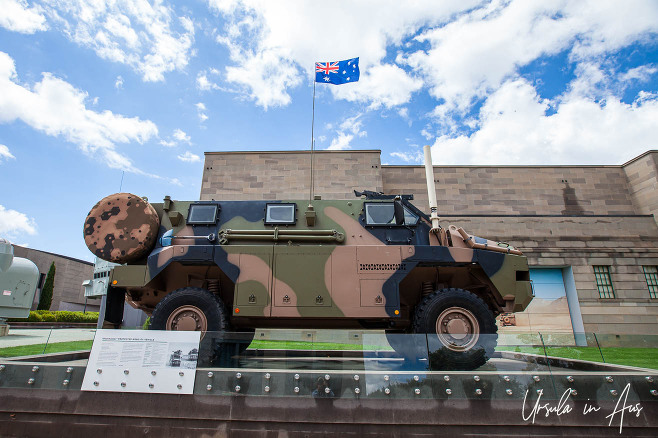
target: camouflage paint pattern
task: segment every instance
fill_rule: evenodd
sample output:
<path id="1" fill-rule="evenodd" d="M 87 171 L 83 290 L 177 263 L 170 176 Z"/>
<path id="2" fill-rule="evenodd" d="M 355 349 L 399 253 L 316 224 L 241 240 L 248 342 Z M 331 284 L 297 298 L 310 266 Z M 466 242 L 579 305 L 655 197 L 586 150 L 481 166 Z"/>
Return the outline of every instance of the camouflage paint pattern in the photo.
<path id="1" fill-rule="evenodd" d="M 147 255 L 152 249 L 158 234 L 160 222 L 157 212 L 149 203 L 140 197 L 129 193 L 118 193 L 104 198 L 91 209 L 86 218 L 84 228 L 84 239 L 89 250 L 101 259 L 116 263 L 132 263 L 138 261 Z"/>
<path id="2" fill-rule="evenodd" d="M 265 327 L 267 321 L 307 320 L 310 328 L 316 320 L 341 321 L 354 320 L 395 320 L 409 318 L 411 305 L 421 299 L 420 282 L 438 278 L 435 287 L 467 287 L 476 278 L 481 278 L 483 286 L 492 296 L 489 301 L 496 314 L 513 304 L 515 312 L 526 307 L 532 297 L 526 257 L 472 248 L 453 236 L 454 246 L 441 245 L 439 239 L 430 233 L 429 218 L 406 201 L 402 203 L 420 219 L 416 225 L 366 225 L 365 203 L 393 202 L 390 200 L 356 199 L 340 201 L 313 201 L 316 217 L 315 226 L 307 226 L 304 214 L 309 201 L 286 201 L 296 204 L 296 224 L 271 226 L 264 223 L 267 204 L 275 204 L 282 201 L 172 201 L 152 205 L 161 219 L 157 237 L 172 229 L 174 237 L 171 246 L 165 246 L 158 240 L 154 248 L 136 263 L 145 265 L 145 281 L 122 285 L 130 292 L 155 291 L 160 299 L 173 289 L 168 288 L 170 272 L 185 273 L 186 266 L 204 266 L 221 271 L 233 287 L 219 292 L 230 311 L 232 323 L 239 326 L 241 320 L 258 318 Z M 215 224 L 187 225 L 190 205 L 217 204 L 221 210 Z M 306 238 L 304 233 L 316 233 L 317 241 L 308 241 L 275 234 L 282 230 Z M 319 236 L 325 236 L 333 231 L 344 234 L 344 241 L 321 241 Z M 183 219 L 174 227 L 169 218 L 179 214 Z M 121 267 L 116 267 L 114 275 L 120 277 Z M 235 238 L 227 229 L 244 236 Z"/>

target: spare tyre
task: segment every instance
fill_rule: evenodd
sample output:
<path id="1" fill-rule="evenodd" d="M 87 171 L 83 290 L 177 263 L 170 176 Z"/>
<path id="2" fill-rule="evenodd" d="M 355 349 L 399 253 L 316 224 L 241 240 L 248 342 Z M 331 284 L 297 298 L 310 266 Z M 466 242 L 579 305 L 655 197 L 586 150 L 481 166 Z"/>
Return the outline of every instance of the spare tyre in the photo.
<path id="1" fill-rule="evenodd" d="M 84 236 L 85 242 L 90 251 L 100 258 L 107 261 L 121 264 L 135 262 L 149 254 L 156 241 L 160 224 L 159 216 L 154 208 L 147 201 L 136 195 L 129 193 L 117 193 L 104 198 L 93 207 L 87 216 L 84 226 Z"/>

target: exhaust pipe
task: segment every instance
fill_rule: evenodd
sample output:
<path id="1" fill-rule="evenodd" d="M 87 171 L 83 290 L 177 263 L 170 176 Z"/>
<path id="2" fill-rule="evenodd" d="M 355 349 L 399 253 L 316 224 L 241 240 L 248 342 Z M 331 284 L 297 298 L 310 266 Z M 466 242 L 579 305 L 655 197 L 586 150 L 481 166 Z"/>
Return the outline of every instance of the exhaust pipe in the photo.
<path id="1" fill-rule="evenodd" d="M 440 228 L 439 224 L 438 207 L 436 196 L 436 193 L 430 146 L 426 145 L 424 148 L 425 168 L 430 210 L 430 216 L 432 227 L 430 231 L 432 233 L 438 233 Z"/>

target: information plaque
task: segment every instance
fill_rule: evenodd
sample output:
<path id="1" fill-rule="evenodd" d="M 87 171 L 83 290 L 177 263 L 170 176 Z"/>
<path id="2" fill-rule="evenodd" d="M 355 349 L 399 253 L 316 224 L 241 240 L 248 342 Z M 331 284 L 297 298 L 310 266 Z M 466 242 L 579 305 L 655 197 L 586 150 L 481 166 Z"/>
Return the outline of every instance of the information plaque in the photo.
<path id="1" fill-rule="evenodd" d="M 94 391 L 156 393 L 193 394 L 200 339 L 200 332 L 184 331 L 108 330 L 99 328 L 96 333 L 82 385 L 82 391 Z"/>

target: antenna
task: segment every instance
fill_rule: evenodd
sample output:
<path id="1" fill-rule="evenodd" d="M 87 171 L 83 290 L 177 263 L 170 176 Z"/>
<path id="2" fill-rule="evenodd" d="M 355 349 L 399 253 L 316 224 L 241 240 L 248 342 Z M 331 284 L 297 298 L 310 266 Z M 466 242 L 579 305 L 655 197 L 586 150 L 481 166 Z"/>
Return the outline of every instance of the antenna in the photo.
<path id="1" fill-rule="evenodd" d="M 120 185 L 119 192 L 121 192 L 122 188 L 123 179 L 124 177 L 125 171 L 122 171 L 122 173 Z"/>

